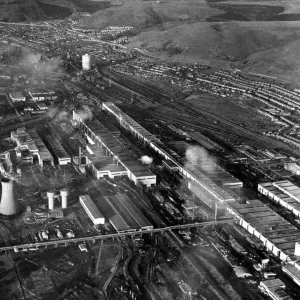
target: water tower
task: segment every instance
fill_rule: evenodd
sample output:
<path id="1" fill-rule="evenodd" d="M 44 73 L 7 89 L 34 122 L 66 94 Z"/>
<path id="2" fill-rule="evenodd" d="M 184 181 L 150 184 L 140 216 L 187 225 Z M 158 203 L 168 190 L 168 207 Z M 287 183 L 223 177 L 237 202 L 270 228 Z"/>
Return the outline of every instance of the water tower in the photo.
<path id="1" fill-rule="evenodd" d="M 0 214 L 8 216 L 11 216 L 19 213 L 20 211 L 20 206 L 15 197 L 14 188 L 14 181 L 8 178 L 2 178 L 1 181 L 2 189 L 2 193 L 0 207 Z"/>
<path id="2" fill-rule="evenodd" d="M 85 70 L 90 70 L 91 68 L 91 56 L 88 54 L 86 54 L 82 56 L 82 69 Z"/>

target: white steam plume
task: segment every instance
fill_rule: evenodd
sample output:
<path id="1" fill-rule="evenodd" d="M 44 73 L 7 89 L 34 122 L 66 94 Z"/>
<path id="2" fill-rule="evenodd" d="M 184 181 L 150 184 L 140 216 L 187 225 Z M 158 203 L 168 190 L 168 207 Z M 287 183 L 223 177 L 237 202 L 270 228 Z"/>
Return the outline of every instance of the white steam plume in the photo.
<path id="1" fill-rule="evenodd" d="M 142 163 L 143 164 L 147 164 L 147 165 L 152 163 L 153 162 L 153 158 L 152 158 L 148 156 L 145 155 L 143 156 L 139 159 Z"/>
<path id="2" fill-rule="evenodd" d="M 214 161 L 214 158 L 209 154 L 205 148 L 198 146 L 189 146 L 186 151 L 185 155 L 186 161 L 186 165 L 194 166 L 198 166 L 204 171 L 211 172 L 215 170 L 216 169 L 216 165 Z"/>
<path id="3" fill-rule="evenodd" d="M 84 105 L 83 108 L 78 110 L 77 112 L 80 117 L 81 118 L 83 122 L 88 121 L 89 121 L 93 118 L 93 114 L 91 110 L 88 106 Z"/>

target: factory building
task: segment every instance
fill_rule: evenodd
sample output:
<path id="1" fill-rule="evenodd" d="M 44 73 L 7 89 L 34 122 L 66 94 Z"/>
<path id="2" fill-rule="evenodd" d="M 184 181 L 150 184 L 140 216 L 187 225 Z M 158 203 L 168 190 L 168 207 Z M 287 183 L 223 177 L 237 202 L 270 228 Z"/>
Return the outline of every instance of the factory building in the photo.
<path id="1" fill-rule="evenodd" d="M 65 165 L 72 162 L 70 157 L 62 146 L 61 144 L 54 135 L 48 135 L 50 134 L 46 135 L 45 136 L 45 142 L 50 151 L 58 164 L 61 165 Z"/>
<path id="2" fill-rule="evenodd" d="M 102 104 L 102 108 L 109 112 L 111 114 L 116 117 L 121 126 L 129 131 L 140 140 L 147 144 L 156 152 L 162 156 L 165 160 L 169 160 L 173 162 L 177 166 L 180 173 L 188 179 L 197 183 L 198 184 L 211 195 L 220 202 L 234 201 L 235 197 L 230 194 L 216 184 L 206 176 L 199 170 L 193 166 L 189 166 L 189 168 L 184 167 L 178 162 L 179 156 L 171 150 L 158 139 L 135 121 L 112 103 L 110 102 L 106 102 Z M 242 183 L 238 181 L 233 180 L 233 187 L 242 185 Z"/>
<path id="3" fill-rule="evenodd" d="M 292 299 L 285 291 L 285 284 L 279 279 L 271 279 L 269 280 L 261 281 L 259 287 L 259 288 L 264 294 L 268 295 L 271 299 L 276 300 L 292 300 Z"/>
<path id="4" fill-rule="evenodd" d="M 116 137 L 111 134 L 100 122 L 95 119 L 87 123 L 83 122 L 79 114 L 73 111 L 73 119 L 80 123 L 80 128 L 85 134 L 89 143 L 86 149 L 91 154 L 88 158 L 97 177 L 98 178 L 108 174 L 110 177 L 119 176 L 126 174 L 136 185 L 143 184 L 149 187 L 156 184 L 156 175 L 151 172 L 147 166 L 141 164 L 141 163 L 125 145 Z"/>
<path id="5" fill-rule="evenodd" d="M 95 204 L 89 195 L 84 195 L 79 197 L 80 202 L 85 211 L 92 221 L 94 225 L 105 224 L 105 219 L 104 217 Z"/>
<path id="6" fill-rule="evenodd" d="M 12 102 L 21 102 L 26 101 L 26 97 L 20 92 L 10 92 L 9 94 L 9 98 L 10 98 Z"/>
<path id="7" fill-rule="evenodd" d="M 119 232 L 142 231 L 143 230 L 152 229 L 153 227 L 152 225 L 137 207 L 133 201 L 125 194 L 118 194 L 113 196 L 109 196 L 99 197 L 96 202 L 101 211 L 116 231 Z"/>
<path id="8" fill-rule="evenodd" d="M 48 91 L 40 89 L 36 89 L 38 90 L 34 90 L 28 91 L 28 93 L 32 101 L 39 101 L 52 100 L 56 100 L 58 98 L 57 94 L 53 91 Z"/>
<path id="9" fill-rule="evenodd" d="M 38 135 L 35 129 L 33 128 L 26 130 L 25 127 L 21 127 L 16 130 L 11 132 L 11 140 L 16 143 L 20 150 L 29 150 L 29 152 L 34 156 L 32 157 L 37 157 L 38 161 L 38 162 L 42 167 L 45 162 L 49 163 L 53 165 L 53 159 L 50 153 L 43 142 Z"/>
<path id="10" fill-rule="evenodd" d="M 234 202 L 229 203 L 227 210 L 235 216 L 241 226 L 247 230 L 251 234 L 259 238 L 265 247 L 284 262 L 291 262 L 295 257 L 294 255 L 295 251 L 295 244 L 300 238 L 300 231 L 294 226 L 280 216 L 259 200 L 252 200 L 245 204 Z"/>
<path id="11" fill-rule="evenodd" d="M 285 180 L 285 181 L 272 182 L 268 183 L 262 183 L 258 184 L 258 191 L 273 201 L 284 207 L 292 212 L 295 216 L 300 217 L 300 188 L 289 181 Z"/>

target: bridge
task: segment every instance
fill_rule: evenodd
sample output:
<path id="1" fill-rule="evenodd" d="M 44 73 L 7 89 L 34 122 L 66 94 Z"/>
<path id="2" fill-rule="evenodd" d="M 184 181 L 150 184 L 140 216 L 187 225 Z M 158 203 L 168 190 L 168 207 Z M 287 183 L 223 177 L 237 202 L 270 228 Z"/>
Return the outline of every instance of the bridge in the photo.
<path id="1" fill-rule="evenodd" d="M 132 231 L 101 235 L 96 236 L 73 238 L 63 239 L 33 243 L 0 247 L 0 253 L 16 249 L 32 249 L 36 250 L 40 247 L 45 247 L 53 245 L 56 247 L 60 244 L 66 245 L 72 243 L 76 244 L 76 243 L 89 241 L 94 242 L 97 240 L 119 238 L 117 237 L 131 236 L 145 234 L 150 234 L 168 231 L 171 231 L 177 229 L 187 229 L 193 227 L 201 227 L 234 222 L 234 219 L 228 219 L 219 221 L 197 222 L 187 224 L 170 226 L 159 228 L 149 229 L 137 231 Z"/>

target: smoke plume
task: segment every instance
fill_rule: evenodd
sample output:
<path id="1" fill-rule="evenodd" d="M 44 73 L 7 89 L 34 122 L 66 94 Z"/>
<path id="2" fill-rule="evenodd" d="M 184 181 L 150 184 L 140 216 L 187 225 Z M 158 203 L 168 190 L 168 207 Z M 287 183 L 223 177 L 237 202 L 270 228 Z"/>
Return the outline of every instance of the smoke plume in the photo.
<path id="1" fill-rule="evenodd" d="M 88 121 L 89 121 L 93 118 L 93 114 L 89 107 L 85 105 L 83 105 L 83 108 L 77 111 L 78 114 L 83 121 L 83 122 Z"/>
<path id="2" fill-rule="evenodd" d="M 45 58 L 44 59 L 40 53 L 36 53 L 32 52 L 32 50 L 24 48 L 23 49 L 23 53 L 20 63 L 21 64 L 24 70 L 29 72 L 33 70 L 37 71 L 39 75 L 45 75 L 52 76 L 56 75 L 59 76 L 62 74 L 57 74 L 57 72 L 62 72 L 62 68 L 61 67 L 63 62 L 61 58 L 59 57 L 54 57 L 50 59 Z"/>
<path id="3" fill-rule="evenodd" d="M 200 167 L 200 169 L 204 171 L 211 172 L 215 170 L 216 169 L 216 165 L 214 161 L 214 158 L 209 154 L 205 148 L 198 146 L 189 146 L 186 151 L 185 155 L 186 161 L 186 166 L 192 166 L 196 167 L 196 166 Z"/>
<path id="4" fill-rule="evenodd" d="M 145 155 L 141 157 L 140 160 L 142 163 L 142 164 L 146 164 L 147 165 L 152 163 L 153 162 L 153 158 L 152 158 L 148 156 Z"/>
<path id="5" fill-rule="evenodd" d="M 47 114 L 50 119 L 59 121 L 66 120 L 68 117 L 68 112 L 60 109 L 61 108 L 55 107 L 49 107 Z"/>

